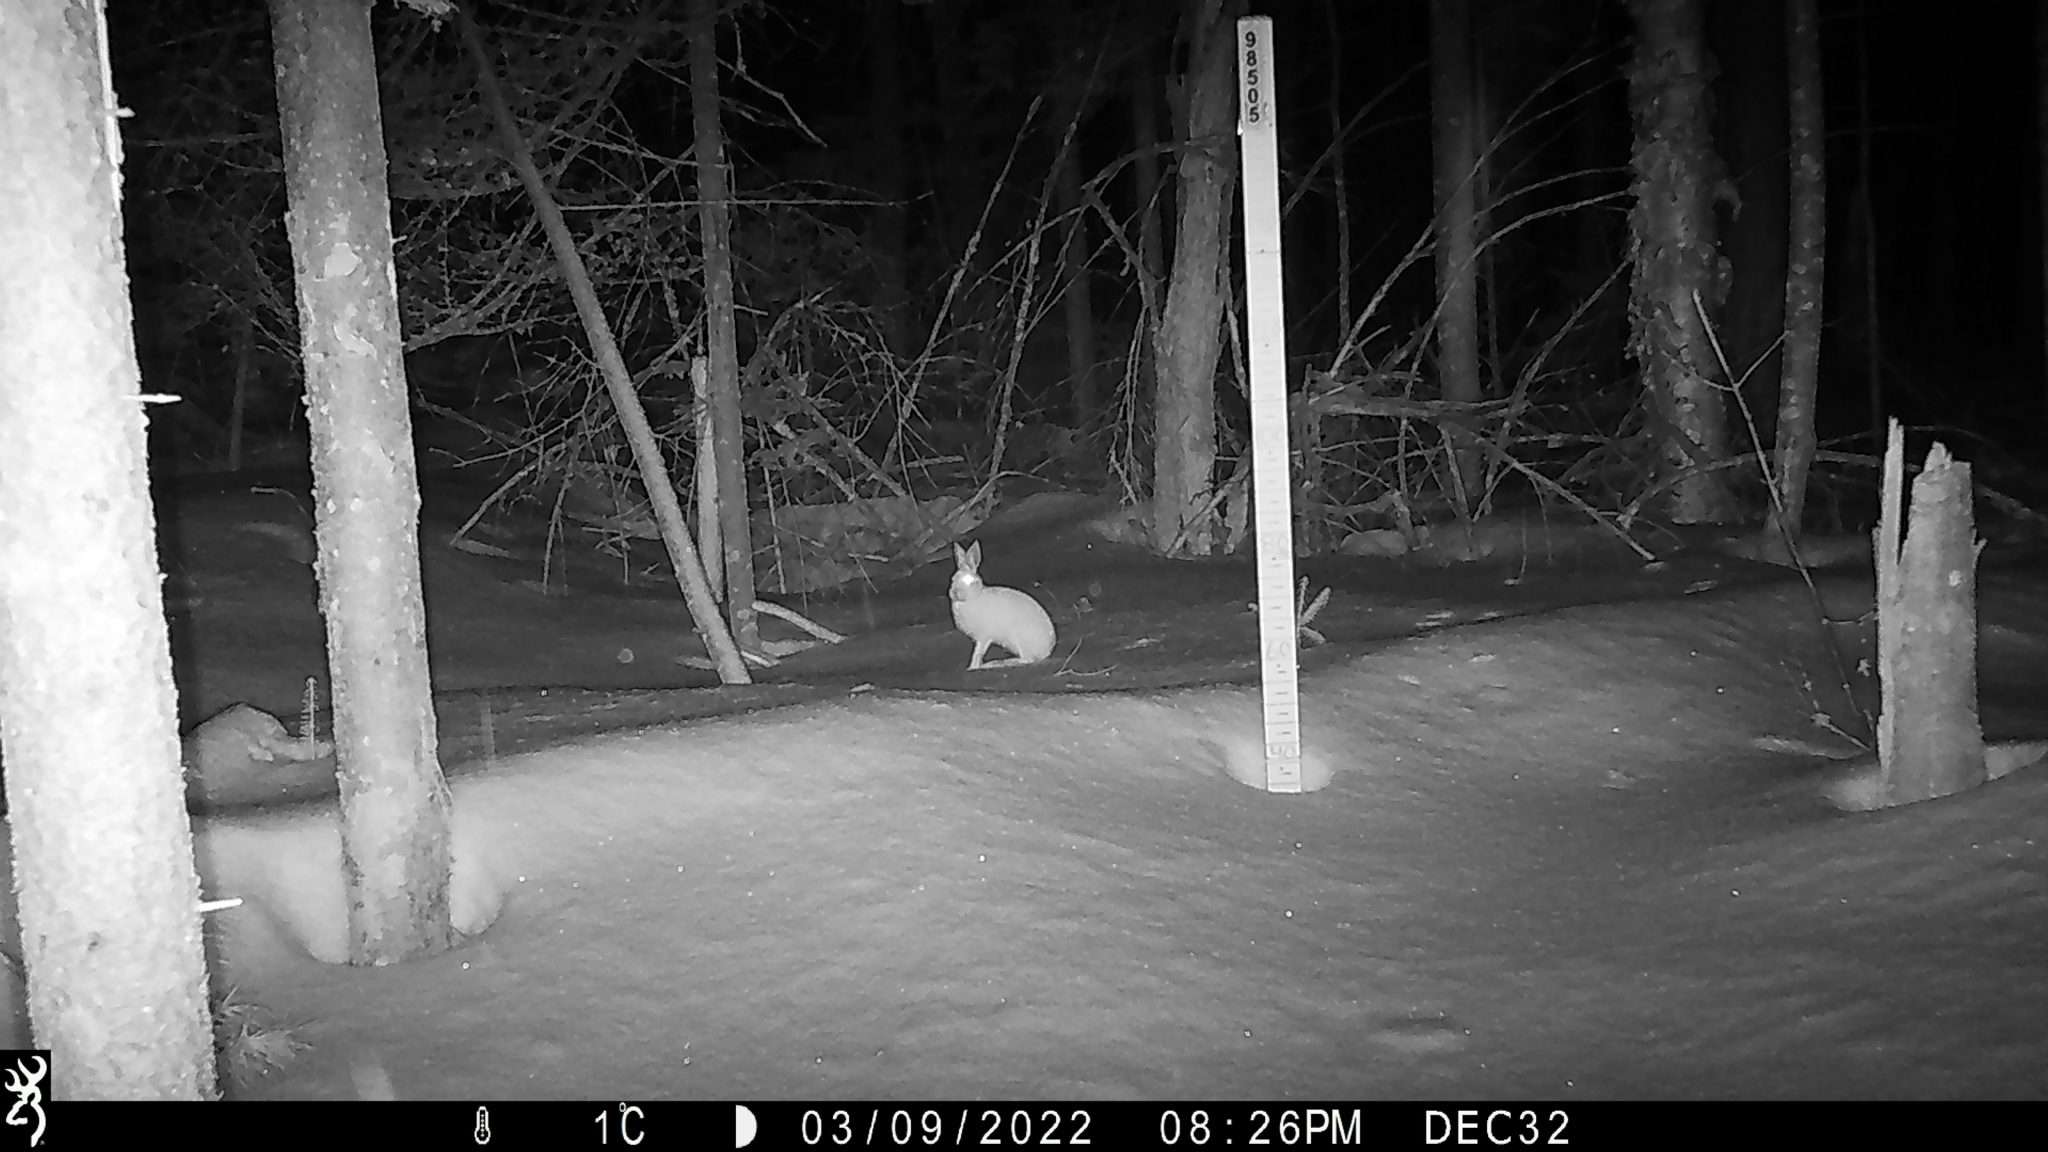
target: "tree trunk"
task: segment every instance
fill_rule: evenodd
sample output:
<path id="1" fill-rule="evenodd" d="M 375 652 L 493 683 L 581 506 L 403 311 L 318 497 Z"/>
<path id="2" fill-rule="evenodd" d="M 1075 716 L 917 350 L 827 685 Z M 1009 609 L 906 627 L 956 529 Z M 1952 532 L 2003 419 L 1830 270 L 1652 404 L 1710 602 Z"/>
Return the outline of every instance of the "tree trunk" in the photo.
<path id="1" fill-rule="evenodd" d="M 450 799 L 439 763 L 426 640 L 418 539 L 419 496 L 394 279 L 387 171 L 367 0 L 272 0 L 273 45 L 305 374 L 318 550 L 317 570 L 328 647 L 353 964 L 381 964 L 449 947 Z"/>
<path id="2" fill-rule="evenodd" d="M 704 267 L 709 380 L 727 618 L 733 639 L 742 651 L 760 651 L 746 476 L 746 462 L 735 324 L 730 231 L 729 190 L 719 109 L 716 49 L 716 0 L 690 0 L 690 69 Z"/>
<path id="3" fill-rule="evenodd" d="M 1339 325 L 1348 328 L 1352 319 L 1352 246 L 1348 179 L 1345 159 L 1348 152 L 1343 94 L 1344 63 L 1341 52 L 1342 38 L 1339 13 L 1339 0 L 1324 0 L 1325 33 L 1334 54 L 1328 65 L 1327 111 L 1332 144 L 1330 156 L 1335 252 L 1331 265 L 1336 275 L 1337 315 Z M 1321 461 L 1314 455 L 1303 455 L 1304 466 L 1320 467 Z M 1311 492 L 1320 488 L 1304 484 Z"/>
<path id="4" fill-rule="evenodd" d="M 935 200 L 933 216 L 944 252 L 951 254 L 965 251 L 976 213 L 975 181 L 979 178 L 978 167 L 971 159 L 975 138 L 975 105 L 967 79 L 971 46 L 961 27 L 963 3 L 941 2 L 920 5 L 928 23 L 932 49 L 934 105 L 932 112 L 939 142 L 950 162 L 943 160 L 930 166 Z"/>
<path id="5" fill-rule="evenodd" d="M 1718 331 L 1721 347 L 1765 444 L 1772 441 L 1783 363 L 1779 339 L 1784 333 L 1788 247 L 1789 186 L 1786 163 L 1789 121 L 1786 0 L 1727 0 L 1709 7 L 1710 38 L 1718 46 L 1717 59 L 1726 62 L 1716 90 L 1727 94 L 1724 130 L 1717 134 L 1741 208 L 1724 216 L 1722 246 L 1729 263 L 1728 297 Z"/>
<path id="6" fill-rule="evenodd" d="M 0 732 L 29 1006 L 38 1043 L 52 1051 L 48 1092 L 66 1099 L 205 1099 L 216 1089 L 192 841 L 181 771 L 175 699 L 145 458 L 145 429 L 123 255 L 118 138 L 99 2 L 11 5 L 0 21 L 0 66 L 8 97 L 0 102 L 0 247 L 9 257 L 0 268 Z"/>
<path id="7" fill-rule="evenodd" d="M 1474 404 L 1482 399 L 1479 347 L 1476 246 L 1477 113 L 1471 63 L 1470 0 L 1431 0 L 1431 111 L 1434 123 L 1434 155 L 1436 230 L 1435 260 L 1439 306 L 1437 320 L 1438 371 L 1443 399 Z M 1483 451 L 1468 433 L 1452 437 L 1455 445 L 1447 487 L 1460 517 L 1468 517 L 1477 511 Z"/>
<path id="8" fill-rule="evenodd" d="M 1676 523 L 1721 523 L 1733 518 L 1735 507 L 1726 470 L 1727 442 L 1723 379 L 1708 330 L 1725 293 L 1726 269 L 1717 249 L 1714 204 L 1723 175 L 1710 138 L 1712 66 L 1704 47 L 1701 0 L 1631 0 L 1638 33 L 1631 73 L 1631 97 L 1636 117 L 1632 226 L 1632 352 L 1643 374 L 1646 410 L 1657 457 L 1651 484 L 1660 491 L 1663 511 Z"/>
<path id="9" fill-rule="evenodd" d="M 1822 337 L 1826 215 L 1825 122 L 1817 0 L 1788 0 L 1785 23 L 1789 58 L 1790 160 L 1790 244 L 1784 306 L 1784 353 L 1776 432 L 1776 502 L 1772 516 L 1774 532 L 1766 531 L 1782 541 L 1796 542 L 1801 529 L 1808 472 L 1817 447 L 1815 421 L 1818 365 Z"/>
<path id="10" fill-rule="evenodd" d="M 694 410 L 692 422 L 692 433 L 697 450 L 694 463 L 692 487 L 699 545 L 704 553 L 711 556 L 723 556 L 719 541 L 722 532 L 717 494 L 717 473 L 708 362 L 704 356 L 692 356 L 690 364 Z M 722 599 L 724 583 L 723 564 L 711 563 L 702 567 L 705 581 L 713 596 Z"/>
<path id="11" fill-rule="evenodd" d="M 893 357 L 909 355 L 909 310 L 905 285 L 907 193 L 903 79 L 899 44 L 901 33 L 899 16 L 900 0 L 867 0 L 870 76 L 869 118 L 875 193 L 879 202 L 873 213 L 871 260 L 877 279 L 877 303 L 883 337 Z"/>
<path id="12" fill-rule="evenodd" d="M 2037 159 L 2040 241 L 2040 292 L 2043 311 L 2041 335 L 2043 342 L 2042 379 L 2044 383 L 2042 398 L 2044 421 L 2048 421 L 2048 0 L 2038 0 L 2035 21 L 2035 52 L 2037 95 Z"/>
<path id="13" fill-rule="evenodd" d="M 1140 267 L 1134 271 L 1141 304 L 1137 332 L 1156 332 L 1162 303 L 1157 296 L 1164 277 L 1164 239 L 1159 199 L 1161 188 L 1159 105 L 1164 87 L 1150 51 L 1134 53 L 1127 83 L 1133 154 L 1132 172 L 1137 220 L 1136 227 Z M 1131 354 L 1136 363 L 1129 365 L 1126 378 L 1135 393 L 1119 412 L 1140 413 L 1154 411 L 1156 370 L 1153 340 L 1139 339 L 1131 343 Z M 1134 460 L 1141 439 L 1135 425 L 1121 442 L 1129 445 Z"/>
<path id="14" fill-rule="evenodd" d="M 1087 437 L 1095 431 L 1100 405 L 1095 384 L 1096 343 L 1086 224 L 1088 213 L 1083 200 L 1079 145 L 1080 134 L 1073 134 L 1073 143 L 1060 157 L 1055 186 L 1057 206 L 1067 230 L 1060 254 L 1063 314 L 1074 427 Z"/>
<path id="15" fill-rule="evenodd" d="M 1912 486 L 1910 515 L 1901 516 L 1904 463 L 1903 431 L 1895 420 L 1889 426 L 1880 525 L 1876 537 L 1881 695 L 1878 735 L 1881 793 L 1893 805 L 1945 796 L 1983 783 L 1986 766 L 1976 695 L 1976 555 L 1969 464 L 1953 460 L 1943 445 L 1935 442 Z"/>
<path id="16" fill-rule="evenodd" d="M 228 347 L 232 375 L 230 408 L 227 426 L 226 465 L 229 472 L 240 472 L 244 461 L 245 434 L 249 394 L 255 383 L 255 358 L 256 344 L 254 326 L 248 314 L 239 308 L 230 308 L 227 313 Z"/>
<path id="17" fill-rule="evenodd" d="M 1162 185 L 1159 149 L 1162 144 L 1158 112 L 1160 79 L 1147 55 L 1139 55 L 1131 68 L 1130 103 L 1132 128 L 1134 192 L 1138 209 L 1138 242 L 1142 275 L 1150 282 L 1159 282 L 1164 276 L 1164 243 L 1159 196 Z"/>
<path id="18" fill-rule="evenodd" d="M 1850 248 L 1860 299 L 1856 314 L 1863 351 L 1872 444 L 1885 442 L 1887 421 L 1882 382 L 1883 359 L 1878 290 L 1878 252 L 1872 170 L 1875 139 L 1870 88 L 1871 61 L 1868 46 L 1868 6 L 1857 10 L 1858 108 L 1857 148 L 1858 170 L 1856 190 L 1850 218 Z"/>
<path id="19" fill-rule="evenodd" d="M 1155 548 L 1171 555 L 1207 555 L 1217 540 L 1214 512 L 1208 506 L 1215 455 L 1214 375 L 1219 352 L 1230 201 L 1235 175 L 1234 122 L 1234 22 L 1239 0 L 1188 0 L 1184 13 L 1184 39 L 1188 47 L 1188 87 L 1177 161 L 1178 210 L 1174 257 L 1167 298 L 1154 339 L 1156 370 L 1152 531 Z"/>
<path id="20" fill-rule="evenodd" d="M 478 76 L 478 86 L 498 130 L 502 148 L 535 210 L 552 249 L 633 456 L 695 628 L 724 684 L 746 684 L 751 680 L 705 576 L 705 562 L 694 545 L 666 465 L 584 264 L 558 205 L 546 185 L 508 105 L 475 22 L 457 9 L 457 21 Z"/>

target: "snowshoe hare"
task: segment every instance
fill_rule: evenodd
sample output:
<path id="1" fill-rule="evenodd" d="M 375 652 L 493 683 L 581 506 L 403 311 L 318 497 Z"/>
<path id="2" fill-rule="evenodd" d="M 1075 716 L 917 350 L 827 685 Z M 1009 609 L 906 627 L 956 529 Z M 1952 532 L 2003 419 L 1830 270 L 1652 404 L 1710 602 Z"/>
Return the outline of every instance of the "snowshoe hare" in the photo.
<path id="1" fill-rule="evenodd" d="M 1055 648 L 1056 628 L 1044 608 L 1029 594 L 1012 588 L 985 586 L 978 572 L 981 551 L 979 541 L 966 550 L 955 544 L 956 569 L 950 588 L 951 611 L 957 628 L 975 642 L 968 670 L 1032 664 L 1044 660 Z M 1010 659 L 985 661 L 987 651 L 993 644 L 1014 653 Z"/>

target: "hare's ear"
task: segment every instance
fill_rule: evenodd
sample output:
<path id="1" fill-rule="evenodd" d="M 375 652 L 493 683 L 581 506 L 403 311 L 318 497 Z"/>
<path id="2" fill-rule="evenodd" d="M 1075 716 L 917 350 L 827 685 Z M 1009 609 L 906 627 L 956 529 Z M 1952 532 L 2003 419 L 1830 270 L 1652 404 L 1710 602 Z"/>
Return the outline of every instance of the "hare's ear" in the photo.
<path id="1" fill-rule="evenodd" d="M 956 543 L 953 547 L 956 560 L 956 567 L 962 570 L 972 569 L 973 562 L 970 558 L 968 552 Z"/>
<path id="2" fill-rule="evenodd" d="M 977 541 L 968 548 L 966 555 L 967 562 L 969 567 L 978 569 L 979 562 L 981 558 L 981 544 Z"/>

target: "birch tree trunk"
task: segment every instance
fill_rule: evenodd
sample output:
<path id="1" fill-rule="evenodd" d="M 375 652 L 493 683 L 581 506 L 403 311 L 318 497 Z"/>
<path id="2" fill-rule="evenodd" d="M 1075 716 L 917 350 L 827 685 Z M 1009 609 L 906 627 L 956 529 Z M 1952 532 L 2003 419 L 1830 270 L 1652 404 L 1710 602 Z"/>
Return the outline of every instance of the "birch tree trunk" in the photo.
<path id="1" fill-rule="evenodd" d="M 419 494 L 395 288 L 385 152 L 367 0 L 271 0 L 272 36 L 306 387 L 318 553 L 316 566 L 328 647 L 353 964 L 382 964 L 447 948 L 452 942 L 449 902 L 451 802 L 439 762 L 427 651 L 418 539 Z"/>
<path id="2" fill-rule="evenodd" d="M 0 156 L 0 250 L 9 257 L 0 265 L 0 733 L 28 1003 L 37 1042 L 52 1051 L 45 1091 L 69 1100 L 210 1098 L 216 1092 L 211 1026 L 166 623 L 163 612 L 120 212 L 120 149 L 102 7 L 94 0 L 0 7 Z"/>
<path id="3" fill-rule="evenodd" d="M 1660 490 L 1662 510 L 1676 523 L 1721 523 L 1733 518 L 1735 506 L 1726 469 L 1727 435 L 1722 373 L 1709 337 L 1709 325 L 1725 294 L 1726 269 L 1717 247 L 1714 207 L 1724 181 L 1711 137 L 1711 63 L 1705 48 L 1701 0 L 1631 0 L 1638 34 L 1631 74 L 1631 96 L 1636 118 L 1632 225 L 1632 352 L 1642 372 L 1649 426 L 1656 453 L 1652 484 Z"/>

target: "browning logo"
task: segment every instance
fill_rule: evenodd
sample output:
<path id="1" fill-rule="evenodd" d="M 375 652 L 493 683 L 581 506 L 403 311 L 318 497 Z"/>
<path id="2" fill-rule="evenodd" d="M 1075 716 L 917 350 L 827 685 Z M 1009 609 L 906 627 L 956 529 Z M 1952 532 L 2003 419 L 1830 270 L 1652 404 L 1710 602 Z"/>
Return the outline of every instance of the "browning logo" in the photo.
<path id="1" fill-rule="evenodd" d="M 4 1116 L 4 1123 L 11 1128 L 28 1128 L 26 1147 L 33 1148 L 39 1147 L 45 1132 L 46 1118 L 43 1108 L 44 1095 L 43 1088 L 49 1073 L 49 1054 L 47 1050 L 0 1052 L 0 1084 L 15 1100 Z"/>

